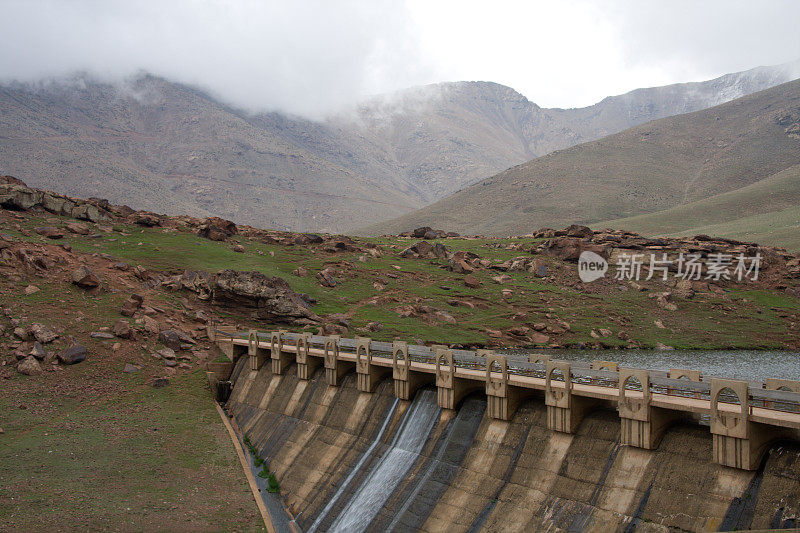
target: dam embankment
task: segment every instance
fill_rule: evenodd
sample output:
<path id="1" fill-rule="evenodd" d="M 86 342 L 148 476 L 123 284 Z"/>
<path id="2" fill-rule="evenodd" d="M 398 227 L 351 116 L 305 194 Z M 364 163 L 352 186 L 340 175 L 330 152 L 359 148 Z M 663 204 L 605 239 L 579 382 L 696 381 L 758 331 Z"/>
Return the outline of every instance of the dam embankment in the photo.
<path id="1" fill-rule="evenodd" d="M 303 531 L 614 531 L 721 530 L 795 527 L 800 507 L 800 444 L 783 442 L 772 446 L 757 471 L 745 471 L 714 464 L 708 428 L 686 423 L 669 428 L 655 451 L 620 445 L 620 417 L 615 411 L 599 409 L 586 415 L 573 435 L 548 430 L 544 400 L 536 397 L 523 402 L 509 422 L 488 417 L 485 395 L 469 395 L 454 411 L 438 408 L 435 390 L 421 389 L 410 402 L 396 399 L 391 378 L 379 382 L 374 393 L 359 392 L 355 373 L 347 374 L 338 387 L 327 386 L 323 368 L 307 380 L 299 380 L 293 369 L 276 376 L 268 364 L 252 372 L 245 356 L 238 359 L 232 377 L 233 389 L 226 407 L 280 481 L 282 496 Z"/>

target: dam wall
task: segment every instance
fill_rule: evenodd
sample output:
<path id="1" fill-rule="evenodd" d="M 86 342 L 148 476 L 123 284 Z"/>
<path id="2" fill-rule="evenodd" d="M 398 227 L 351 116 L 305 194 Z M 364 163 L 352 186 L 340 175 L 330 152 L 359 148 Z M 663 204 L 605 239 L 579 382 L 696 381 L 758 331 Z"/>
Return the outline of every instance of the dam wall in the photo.
<path id="1" fill-rule="evenodd" d="M 280 481 L 282 495 L 302 531 L 637 531 L 758 529 L 796 526 L 800 502 L 800 445 L 793 441 L 771 445 L 757 469 L 750 471 L 722 466 L 713 461 L 708 428 L 684 422 L 667 430 L 655 451 L 620 444 L 619 414 L 603 406 L 587 413 L 573 434 L 548 430 L 547 408 L 540 398 L 523 401 L 509 421 L 488 417 L 486 396 L 471 394 L 452 410 L 438 407 L 435 388 L 421 388 L 410 401 L 396 398 L 392 378 L 378 381 L 372 393 L 359 391 L 356 372 L 344 375 L 336 387 L 327 385 L 324 368 L 318 368 L 308 380 L 299 379 L 293 368 L 276 375 L 269 364 L 252 371 L 247 357 L 239 357 L 231 376 L 233 388 L 226 407 Z"/>

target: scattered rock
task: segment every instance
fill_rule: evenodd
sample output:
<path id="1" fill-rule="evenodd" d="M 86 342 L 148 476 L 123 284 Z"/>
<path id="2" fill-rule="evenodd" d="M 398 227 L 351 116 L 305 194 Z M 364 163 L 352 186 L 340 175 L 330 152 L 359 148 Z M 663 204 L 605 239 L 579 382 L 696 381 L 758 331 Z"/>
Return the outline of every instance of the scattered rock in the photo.
<path id="1" fill-rule="evenodd" d="M 87 349 L 83 346 L 79 344 L 76 344 L 58 353 L 57 357 L 60 362 L 67 365 L 77 364 L 85 360 L 87 353 Z"/>
<path id="2" fill-rule="evenodd" d="M 143 296 L 136 294 L 131 294 L 123 303 L 121 307 L 120 312 L 123 316 L 129 317 L 133 316 L 138 309 L 142 306 L 143 300 Z"/>
<path id="3" fill-rule="evenodd" d="M 162 378 L 158 378 L 154 379 L 151 383 L 151 386 L 155 388 L 162 388 L 167 386 L 170 384 L 170 380 L 168 378 L 160 377 Z"/>
<path id="4" fill-rule="evenodd" d="M 37 341 L 43 344 L 47 344 L 53 341 L 60 336 L 42 324 L 38 323 L 34 323 L 29 326 L 28 329 L 29 334 Z"/>
<path id="5" fill-rule="evenodd" d="M 37 286 L 33 285 L 28 285 L 24 290 L 25 295 L 29 296 L 36 293 L 40 291 L 40 290 Z"/>
<path id="6" fill-rule="evenodd" d="M 80 287 L 90 289 L 99 287 L 101 283 L 100 279 L 86 266 L 81 266 L 72 272 L 72 283 Z"/>
<path id="7" fill-rule="evenodd" d="M 132 330 L 130 324 L 127 320 L 123 319 L 119 319 L 114 325 L 112 329 L 113 335 L 120 338 L 129 339 L 132 337 Z"/>
<path id="8" fill-rule="evenodd" d="M 377 282 L 373 282 L 373 288 L 377 291 L 382 291 L 386 289 L 386 285 L 382 283 L 375 281 Z"/>
<path id="9" fill-rule="evenodd" d="M 674 347 L 666 345 L 660 342 L 656 343 L 655 348 L 657 350 L 665 351 L 674 350 Z"/>
<path id="10" fill-rule="evenodd" d="M 17 367 L 17 371 L 22 374 L 30 376 L 40 373 L 42 369 L 38 361 L 33 356 L 28 356 L 18 363 Z"/>
<path id="11" fill-rule="evenodd" d="M 657 320 L 653 323 L 660 329 L 666 329 L 666 327 L 661 320 Z"/>
<path id="12" fill-rule="evenodd" d="M 156 335 L 160 333 L 160 326 L 156 320 L 149 316 L 145 316 L 141 318 L 142 324 L 144 329 L 146 333 Z"/>
<path id="13" fill-rule="evenodd" d="M 127 217 L 128 221 L 134 224 L 145 227 L 153 227 L 161 225 L 161 217 L 154 213 L 143 211 L 139 211 L 131 214 Z"/>
<path id="14" fill-rule="evenodd" d="M 157 355 L 166 360 L 172 360 L 176 359 L 176 354 L 174 350 L 170 348 L 166 347 L 156 352 Z"/>
<path id="15" fill-rule="evenodd" d="M 50 226 L 46 226 L 44 227 L 37 227 L 34 231 L 38 234 L 43 236 L 49 239 L 60 239 L 64 237 L 64 233 L 57 228 Z"/>
<path id="16" fill-rule="evenodd" d="M 238 244 L 233 247 L 233 251 L 237 253 L 245 253 L 246 250 L 245 247 L 240 244 Z"/>
<path id="17" fill-rule="evenodd" d="M 295 270 L 293 270 L 292 274 L 299 277 L 304 277 L 308 275 L 308 271 L 307 268 L 301 265 L 302 266 L 298 266 Z"/>
<path id="18" fill-rule="evenodd" d="M 139 367 L 129 363 L 126 363 L 124 367 L 123 372 L 128 373 L 134 373 L 138 371 L 139 371 Z"/>
<path id="19" fill-rule="evenodd" d="M 182 342 L 182 337 L 177 331 L 169 329 L 170 330 L 165 330 L 159 333 L 158 340 L 165 346 L 173 350 L 180 350 Z"/>
<path id="20" fill-rule="evenodd" d="M 90 230 L 85 224 L 77 222 L 66 222 L 64 225 L 65 229 L 71 233 L 79 235 L 87 235 L 92 234 Z"/>
<path id="21" fill-rule="evenodd" d="M 114 335 L 110 333 L 106 332 L 94 332 L 90 333 L 90 338 L 105 340 L 109 340 L 114 338 Z"/>
<path id="22" fill-rule="evenodd" d="M 681 279 L 677 281 L 674 292 L 676 295 L 682 298 L 689 299 L 693 298 L 695 295 L 695 291 L 693 287 L 693 281 L 686 279 Z"/>
<path id="23" fill-rule="evenodd" d="M 383 329 L 383 325 L 382 323 L 373 321 L 366 324 L 365 329 L 368 331 L 373 332 L 377 332 Z"/>
<path id="24" fill-rule="evenodd" d="M 492 280 L 499 284 L 503 284 L 507 282 L 512 280 L 511 276 L 509 276 L 505 274 L 503 274 L 496 276 L 492 277 Z"/>
<path id="25" fill-rule="evenodd" d="M 40 342 L 36 341 L 28 355 L 32 356 L 40 361 L 45 359 L 47 355 L 44 348 Z"/>
<path id="26" fill-rule="evenodd" d="M 469 274 L 464 277 L 464 284 L 466 287 L 473 288 L 478 288 L 481 284 L 481 282 L 473 275 Z"/>
<path id="27" fill-rule="evenodd" d="M 537 332 L 533 332 L 530 336 L 531 340 L 534 344 L 545 344 L 549 342 L 550 338 L 548 335 Z"/>
<path id="28" fill-rule="evenodd" d="M 333 276 L 333 272 L 331 268 L 327 268 L 320 271 L 315 275 L 318 281 L 323 287 L 327 287 L 331 288 L 338 284 Z"/>

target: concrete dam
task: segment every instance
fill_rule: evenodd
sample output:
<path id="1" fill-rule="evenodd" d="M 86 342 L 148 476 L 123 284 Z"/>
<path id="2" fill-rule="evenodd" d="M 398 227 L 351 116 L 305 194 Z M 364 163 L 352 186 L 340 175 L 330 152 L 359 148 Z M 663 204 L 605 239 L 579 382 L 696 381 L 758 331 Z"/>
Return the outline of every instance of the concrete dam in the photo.
<path id="1" fill-rule="evenodd" d="M 789 382 L 775 391 L 747 390 L 744 403 L 752 406 L 736 412 L 736 383 L 727 383 L 718 407 L 709 382 L 695 381 L 684 396 L 695 409 L 703 400 L 710 406 L 661 424 L 660 383 L 675 384 L 671 379 L 639 375 L 641 385 L 629 392 L 631 400 L 649 401 L 648 429 L 626 433 L 625 407 L 600 400 L 584 408 L 556 416 L 546 396 L 550 387 L 502 405 L 484 390 L 465 387 L 456 395 L 445 394 L 436 380 L 420 380 L 405 389 L 391 372 L 374 373 L 371 383 L 354 363 L 342 369 L 304 358 L 314 349 L 314 339 L 290 335 L 277 346 L 265 340 L 265 353 L 259 352 L 259 337 L 224 338 L 217 332 L 217 343 L 234 361 L 220 377 L 231 384 L 226 409 L 279 479 L 281 496 L 295 520 L 292 526 L 304 531 L 714 531 L 797 527 L 800 508 L 800 444 L 795 437 L 796 395 Z M 503 361 L 507 367 L 489 365 L 486 384 L 525 364 Z M 715 418 L 727 418 L 727 437 L 716 445 Z M 754 395 L 759 403 L 776 412 L 774 426 L 767 415 L 752 408 Z M 593 372 L 601 379 L 611 379 L 607 368 Z M 578 393 L 600 395 L 574 384 Z M 571 408 L 579 406 L 585 397 L 575 396 Z M 344 349 L 350 340 L 336 341 Z M 626 402 L 624 379 L 621 402 Z M 740 464 L 724 464 L 735 457 Z"/>

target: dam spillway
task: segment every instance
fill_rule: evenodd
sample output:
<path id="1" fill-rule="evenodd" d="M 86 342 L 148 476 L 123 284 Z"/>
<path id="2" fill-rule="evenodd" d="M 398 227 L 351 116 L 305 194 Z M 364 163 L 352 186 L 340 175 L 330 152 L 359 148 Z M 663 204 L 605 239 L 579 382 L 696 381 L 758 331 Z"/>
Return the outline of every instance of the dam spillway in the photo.
<path id="1" fill-rule="evenodd" d="M 780 443 L 770 448 L 756 471 L 739 470 L 713 463 L 708 428 L 685 422 L 666 431 L 657 450 L 648 450 L 620 445 L 620 418 L 615 411 L 603 408 L 587 413 L 573 434 L 549 430 L 547 408 L 539 398 L 522 401 L 508 422 L 488 416 L 488 401 L 479 394 L 468 395 L 452 410 L 438 409 L 421 447 L 402 466 L 406 471 L 392 488 L 377 499 L 384 500 L 378 511 L 359 515 L 358 531 L 530 531 L 534 530 L 611 531 L 717 530 L 795 526 L 800 498 L 800 447 L 795 443 Z M 277 375 L 268 363 L 252 371 L 247 357 L 239 357 L 231 376 L 233 389 L 226 407 L 280 479 L 282 495 L 301 529 L 308 530 L 325 512 L 315 529 L 323 532 L 344 521 L 343 510 L 355 507 L 371 478 L 399 440 L 405 420 L 422 397 L 434 394 L 432 387 L 422 387 L 412 400 L 397 400 L 391 378 L 377 382 L 372 393 L 360 391 L 356 372 L 344 374 L 337 387 L 328 386 L 324 368 L 318 368 L 306 379 L 300 379 L 293 368 Z"/>

